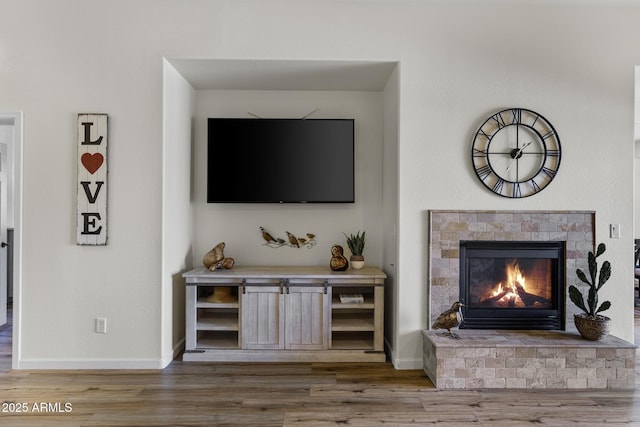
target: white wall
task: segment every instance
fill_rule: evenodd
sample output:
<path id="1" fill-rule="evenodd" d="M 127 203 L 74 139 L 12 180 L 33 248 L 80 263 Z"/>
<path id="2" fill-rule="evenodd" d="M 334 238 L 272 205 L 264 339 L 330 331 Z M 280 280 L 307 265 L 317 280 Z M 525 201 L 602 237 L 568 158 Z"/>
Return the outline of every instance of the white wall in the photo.
<path id="1" fill-rule="evenodd" d="M 428 58 L 412 57 L 402 62 L 399 201 L 400 215 L 400 285 L 399 354 L 417 358 L 421 351 L 418 325 L 424 325 L 423 310 L 415 301 L 425 301 L 427 210 L 446 207 L 453 209 L 517 209 L 596 210 L 596 240 L 606 242 L 614 270 L 612 282 L 603 289 L 603 297 L 612 301 L 613 334 L 633 342 L 631 252 L 633 195 L 632 99 L 633 95 L 633 66 L 640 58 L 637 53 L 623 47 L 639 15 L 639 7 L 570 7 L 565 4 L 502 4 L 497 8 L 456 4 L 429 7 L 429 13 L 421 14 L 424 28 L 420 46 Z M 501 107 L 526 107 L 540 112 L 555 125 L 562 142 L 563 156 L 559 173 L 551 185 L 538 195 L 522 200 L 500 198 L 483 189 L 470 164 L 470 139 L 482 120 Z M 607 238 L 609 223 L 619 223 L 626 232 L 618 241 Z"/>
<path id="2" fill-rule="evenodd" d="M 385 283 L 385 337 L 387 347 L 393 361 L 398 361 L 397 345 L 398 295 L 397 265 L 398 261 L 398 178 L 399 110 L 399 70 L 397 66 L 390 76 L 384 89 L 384 121 L 383 155 L 382 174 L 383 178 L 382 199 L 383 245 L 383 261 L 381 265 L 387 275 Z"/>
<path id="3" fill-rule="evenodd" d="M 122 14 L 127 2 L 116 2 L 107 7 L 95 3 L 27 1 L 23 2 L 4 2 L 2 9 L 12 12 L 3 14 L 0 32 L 0 91 L 2 97 L 0 111 L 24 111 L 24 195 L 23 272 L 17 306 L 20 335 L 14 341 L 14 366 L 21 368 L 62 367 L 158 367 L 160 363 L 161 297 L 160 291 L 161 273 L 162 91 L 162 61 L 157 47 L 151 48 L 156 54 L 145 53 L 147 31 L 135 16 L 152 9 L 143 3 L 130 15 Z M 76 211 L 76 128 L 77 113 L 109 113 L 109 244 L 103 247 L 81 247 L 75 245 Z M 95 317 L 107 317 L 107 334 L 96 334 L 93 327 Z"/>
<path id="4" fill-rule="evenodd" d="M 162 266 L 163 206 L 163 57 L 289 59 L 398 60 L 398 246 L 393 351 L 397 367 L 421 367 L 421 330 L 427 325 L 427 210 L 432 209 L 576 209 L 597 211 L 597 239 L 606 242 L 614 273 L 603 293 L 612 301 L 613 334 L 633 341 L 632 240 L 634 182 L 633 122 L 634 66 L 640 64 L 640 52 L 632 41 L 640 39 L 640 4 L 623 1 L 593 1 L 583 4 L 568 0 L 528 2 L 485 1 L 275 0 L 112 1 L 98 3 L 79 0 L 2 0 L 4 13 L 0 19 L 0 110 L 24 110 L 24 272 L 22 282 L 20 332 L 15 355 L 18 367 L 64 367 L 155 366 L 163 363 L 167 350 L 167 270 Z M 554 123 L 564 146 L 559 176 L 540 194 L 525 200 L 502 199 L 488 192 L 475 177 L 470 164 L 470 138 L 488 114 L 511 105 L 537 110 Z M 109 246 L 96 248 L 75 246 L 75 118 L 78 112 L 109 113 Z M 289 208 L 273 227 L 291 223 L 306 227 L 312 220 L 298 218 L 297 208 Z M 94 317 L 108 317 L 108 334 L 93 333 Z M 610 241 L 606 232 L 610 223 L 622 224 L 623 238 Z M 210 241 L 226 240 L 216 234 Z M 169 257 L 177 265 L 178 255 Z"/>
<path id="5" fill-rule="evenodd" d="M 382 234 L 381 211 L 382 185 L 381 167 L 382 161 L 382 109 L 381 94 L 377 92 L 265 91 L 197 91 L 196 103 L 194 159 L 193 168 L 194 186 L 195 226 L 194 255 L 197 266 L 201 264 L 202 256 L 220 242 L 226 242 L 225 255 L 234 258 L 237 265 L 328 265 L 331 255 L 330 249 L 333 244 L 340 244 L 348 251 L 343 232 L 348 234 L 363 230 L 367 231 L 367 241 L 364 254 L 368 263 L 379 266 L 382 261 Z M 340 118 L 355 119 L 355 204 L 206 204 L 207 148 L 207 117 L 231 117 L 250 118 L 248 112 L 271 118 L 289 118 L 302 117 L 317 108 L 311 118 Z M 289 247 L 273 248 L 266 246 L 259 229 L 261 225 L 276 237 L 287 238 L 285 230 L 302 237 L 308 232 L 315 234 L 316 245 L 310 249 Z M 222 176 L 220 185 L 237 178 L 233 176 Z M 304 179 L 304 170 L 300 168 L 298 179 Z M 297 170 L 293 167 L 289 170 L 294 176 Z M 238 173 L 251 173 L 251 171 L 238 171 Z"/>
<path id="6" fill-rule="evenodd" d="M 161 366 L 168 364 L 177 354 L 184 339 L 185 312 L 184 305 L 185 298 L 184 281 L 180 275 L 193 266 L 192 246 L 194 227 L 194 217 L 192 203 L 192 134 L 195 92 L 191 86 L 168 62 L 164 60 L 163 67 L 164 78 L 163 83 L 163 141 L 162 258 L 162 321 L 161 344 L 162 359 Z"/>

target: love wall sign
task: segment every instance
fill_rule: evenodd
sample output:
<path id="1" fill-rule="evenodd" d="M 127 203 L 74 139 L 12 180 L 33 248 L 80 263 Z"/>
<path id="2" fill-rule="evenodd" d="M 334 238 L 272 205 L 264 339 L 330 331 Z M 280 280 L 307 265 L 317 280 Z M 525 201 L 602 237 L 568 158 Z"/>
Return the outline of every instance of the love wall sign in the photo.
<path id="1" fill-rule="evenodd" d="M 106 245 L 107 241 L 107 128 L 108 118 L 106 114 L 78 114 L 78 181 L 77 204 L 77 245 Z"/>

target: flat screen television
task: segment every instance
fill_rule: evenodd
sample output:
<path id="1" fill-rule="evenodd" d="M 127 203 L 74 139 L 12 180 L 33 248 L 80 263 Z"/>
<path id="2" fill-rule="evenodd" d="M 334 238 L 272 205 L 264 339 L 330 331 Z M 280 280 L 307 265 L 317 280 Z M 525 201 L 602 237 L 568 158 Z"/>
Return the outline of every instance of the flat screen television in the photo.
<path id="1" fill-rule="evenodd" d="M 271 119 L 237 118 L 208 118 L 207 187 L 207 203 L 354 203 L 354 119 Z"/>

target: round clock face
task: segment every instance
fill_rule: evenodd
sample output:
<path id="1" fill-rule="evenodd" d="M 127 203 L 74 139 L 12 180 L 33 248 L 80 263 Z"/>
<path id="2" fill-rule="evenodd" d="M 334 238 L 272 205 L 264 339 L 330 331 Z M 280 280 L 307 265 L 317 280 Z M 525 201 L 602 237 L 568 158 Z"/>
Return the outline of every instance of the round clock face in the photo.
<path id="1" fill-rule="evenodd" d="M 510 198 L 518 198 L 527 197 L 537 193 L 543 189 L 553 180 L 560 166 L 561 154 L 560 140 L 553 126 L 542 115 L 530 110 L 519 108 L 511 108 L 497 112 L 484 121 L 474 136 L 472 150 L 472 161 L 477 176 L 485 186 L 498 195 Z"/>

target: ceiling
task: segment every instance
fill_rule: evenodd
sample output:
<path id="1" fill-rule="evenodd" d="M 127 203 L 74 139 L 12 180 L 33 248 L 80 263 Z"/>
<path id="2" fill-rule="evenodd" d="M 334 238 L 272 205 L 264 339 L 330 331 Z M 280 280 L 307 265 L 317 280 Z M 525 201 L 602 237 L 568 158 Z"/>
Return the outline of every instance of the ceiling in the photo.
<path id="1" fill-rule="evenodd" d="M 398 64 L 394 61 L 330 61 L 308 60 L 240 60 L 167 58 L 168 62 L 197 90 L 307 90 L 330 91 L 383 91 L 389 77 Z"/>

